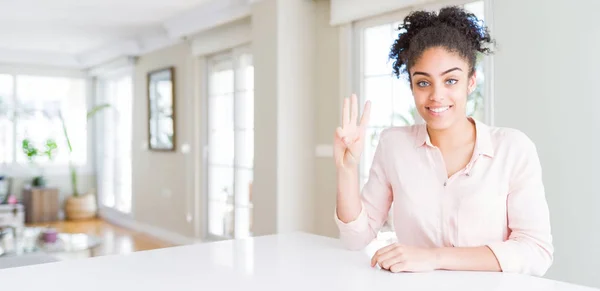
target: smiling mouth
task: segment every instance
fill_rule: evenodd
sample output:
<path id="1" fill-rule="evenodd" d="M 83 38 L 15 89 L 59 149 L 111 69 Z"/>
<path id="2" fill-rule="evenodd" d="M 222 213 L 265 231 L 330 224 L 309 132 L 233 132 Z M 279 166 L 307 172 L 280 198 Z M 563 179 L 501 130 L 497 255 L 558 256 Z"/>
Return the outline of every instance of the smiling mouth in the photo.
<path id="1" fill-rule="evenodd" d="M 441 113 L 446 111 L 453 107 L 453 105 L 448 105 L 450 106 L 436 107 L 426 107 L 426 109 L 432 112 L 437 113 Z"/>

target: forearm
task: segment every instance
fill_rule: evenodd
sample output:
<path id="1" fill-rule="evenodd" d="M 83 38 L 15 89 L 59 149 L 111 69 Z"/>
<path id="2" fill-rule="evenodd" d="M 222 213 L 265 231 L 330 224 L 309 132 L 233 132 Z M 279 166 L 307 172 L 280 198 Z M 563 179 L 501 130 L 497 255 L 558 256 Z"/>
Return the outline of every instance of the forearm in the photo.
<path id="1" fill-rule="evenodd" d="M 436 269 L 446 270 L 467 271 L 494 271 L 498 272 L 502 271 L 498 262 L 493 252 L 486 246 L 479 247 L 447 247 L 434 249 L 436 257 L 437 267 Z"/>
<path id="2" fill-rule="evenodd" d="M 359 181 L 357 168 L 352 170 L 338 170 L 337 177 L 337 214 L 340 221 L 347 223 L 355 220 L 359 215 L 362 209 L 359 192 Z"/>

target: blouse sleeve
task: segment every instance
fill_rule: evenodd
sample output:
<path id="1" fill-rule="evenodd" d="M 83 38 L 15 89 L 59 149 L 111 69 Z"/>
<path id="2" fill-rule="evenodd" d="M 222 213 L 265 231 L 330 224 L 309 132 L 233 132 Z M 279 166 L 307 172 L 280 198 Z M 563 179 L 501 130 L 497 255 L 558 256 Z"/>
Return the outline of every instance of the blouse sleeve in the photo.
<path id="1" fill-rule="evenodd" d="M 543 276 L 553 262 L 553 248 L 548 206 L 545 196 L 545 192 L 542 180 L 542 171 L 536 148 L 532 141 L 521 132 L 515 144 L 519 147 L 519 157 L 516 162 L 513 176 L 507 200 L 507 207 L 508 225 L 510 232 L 508 240 L 488 245 L 496 257 L 503 272 L 519 273 L 537 276 Z"/>
<path id="2" fill-rule="evenodd" d="M 358 250 L 364 248 L 374 239 L 388 217 L 389 210 L 393 199 L 391 186 L 387 176 L 385 164 L 386 158 L 385 148 L 386 146 L 385 129 L 380 136 L 380 140 L 375 152 L 369 177 L 361 193 L 361 202 L 362 208 L 360 213 L 356 219 L 347 223 L 342 222 L 337 215 L 337 210 L 336 208 L 335 220 L 340 232 L 340 238 L 347 248 L 353 250 Z"/>

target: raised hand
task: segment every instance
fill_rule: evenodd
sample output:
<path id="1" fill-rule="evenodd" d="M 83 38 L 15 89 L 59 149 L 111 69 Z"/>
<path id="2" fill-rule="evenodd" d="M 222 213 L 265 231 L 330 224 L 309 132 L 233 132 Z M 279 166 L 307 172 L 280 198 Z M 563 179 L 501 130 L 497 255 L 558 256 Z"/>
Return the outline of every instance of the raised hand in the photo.
<path id="1" fill-rule="evenodd" d="M 342 170 L 355 169 L 359 162 L 364 146 L 365 131 L 369 121 L 371 102 L 367 101 L 359 124 L 357 124 L 358 114 L 358 104 L 356 95 L 353 94 L 350 100 L 346 97 L 343 102 L 342 119 L 342 126 L 336 129 L 334 143 L 334 157 L 337 168 Z"/>

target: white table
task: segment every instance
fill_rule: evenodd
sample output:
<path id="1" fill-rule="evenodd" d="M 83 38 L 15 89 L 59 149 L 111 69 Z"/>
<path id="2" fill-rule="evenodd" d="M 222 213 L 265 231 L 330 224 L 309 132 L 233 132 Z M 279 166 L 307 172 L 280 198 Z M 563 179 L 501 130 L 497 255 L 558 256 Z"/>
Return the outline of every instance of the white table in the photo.
<path id="1" fill-rule="evenodd" d="M 343 249 L 339 240 L 301 233 L 259 237 L 242 240 L 206 243 L 140 252 L 124 255 L 99 257 L 0 270 L 2 290 L 59 290 L 63 291 L 78 290 L 141 290 L 145 291 L 160 290 L 359 290 L 527 290 L 561 290 L 599 290 L 550 280 L 521 275 L 485 272 L 458 272 L 440 271 L 424 273 L 403 273 L 395 274 L 369 266 L 370 256 L 367 252 L 354 252 Z"/>

